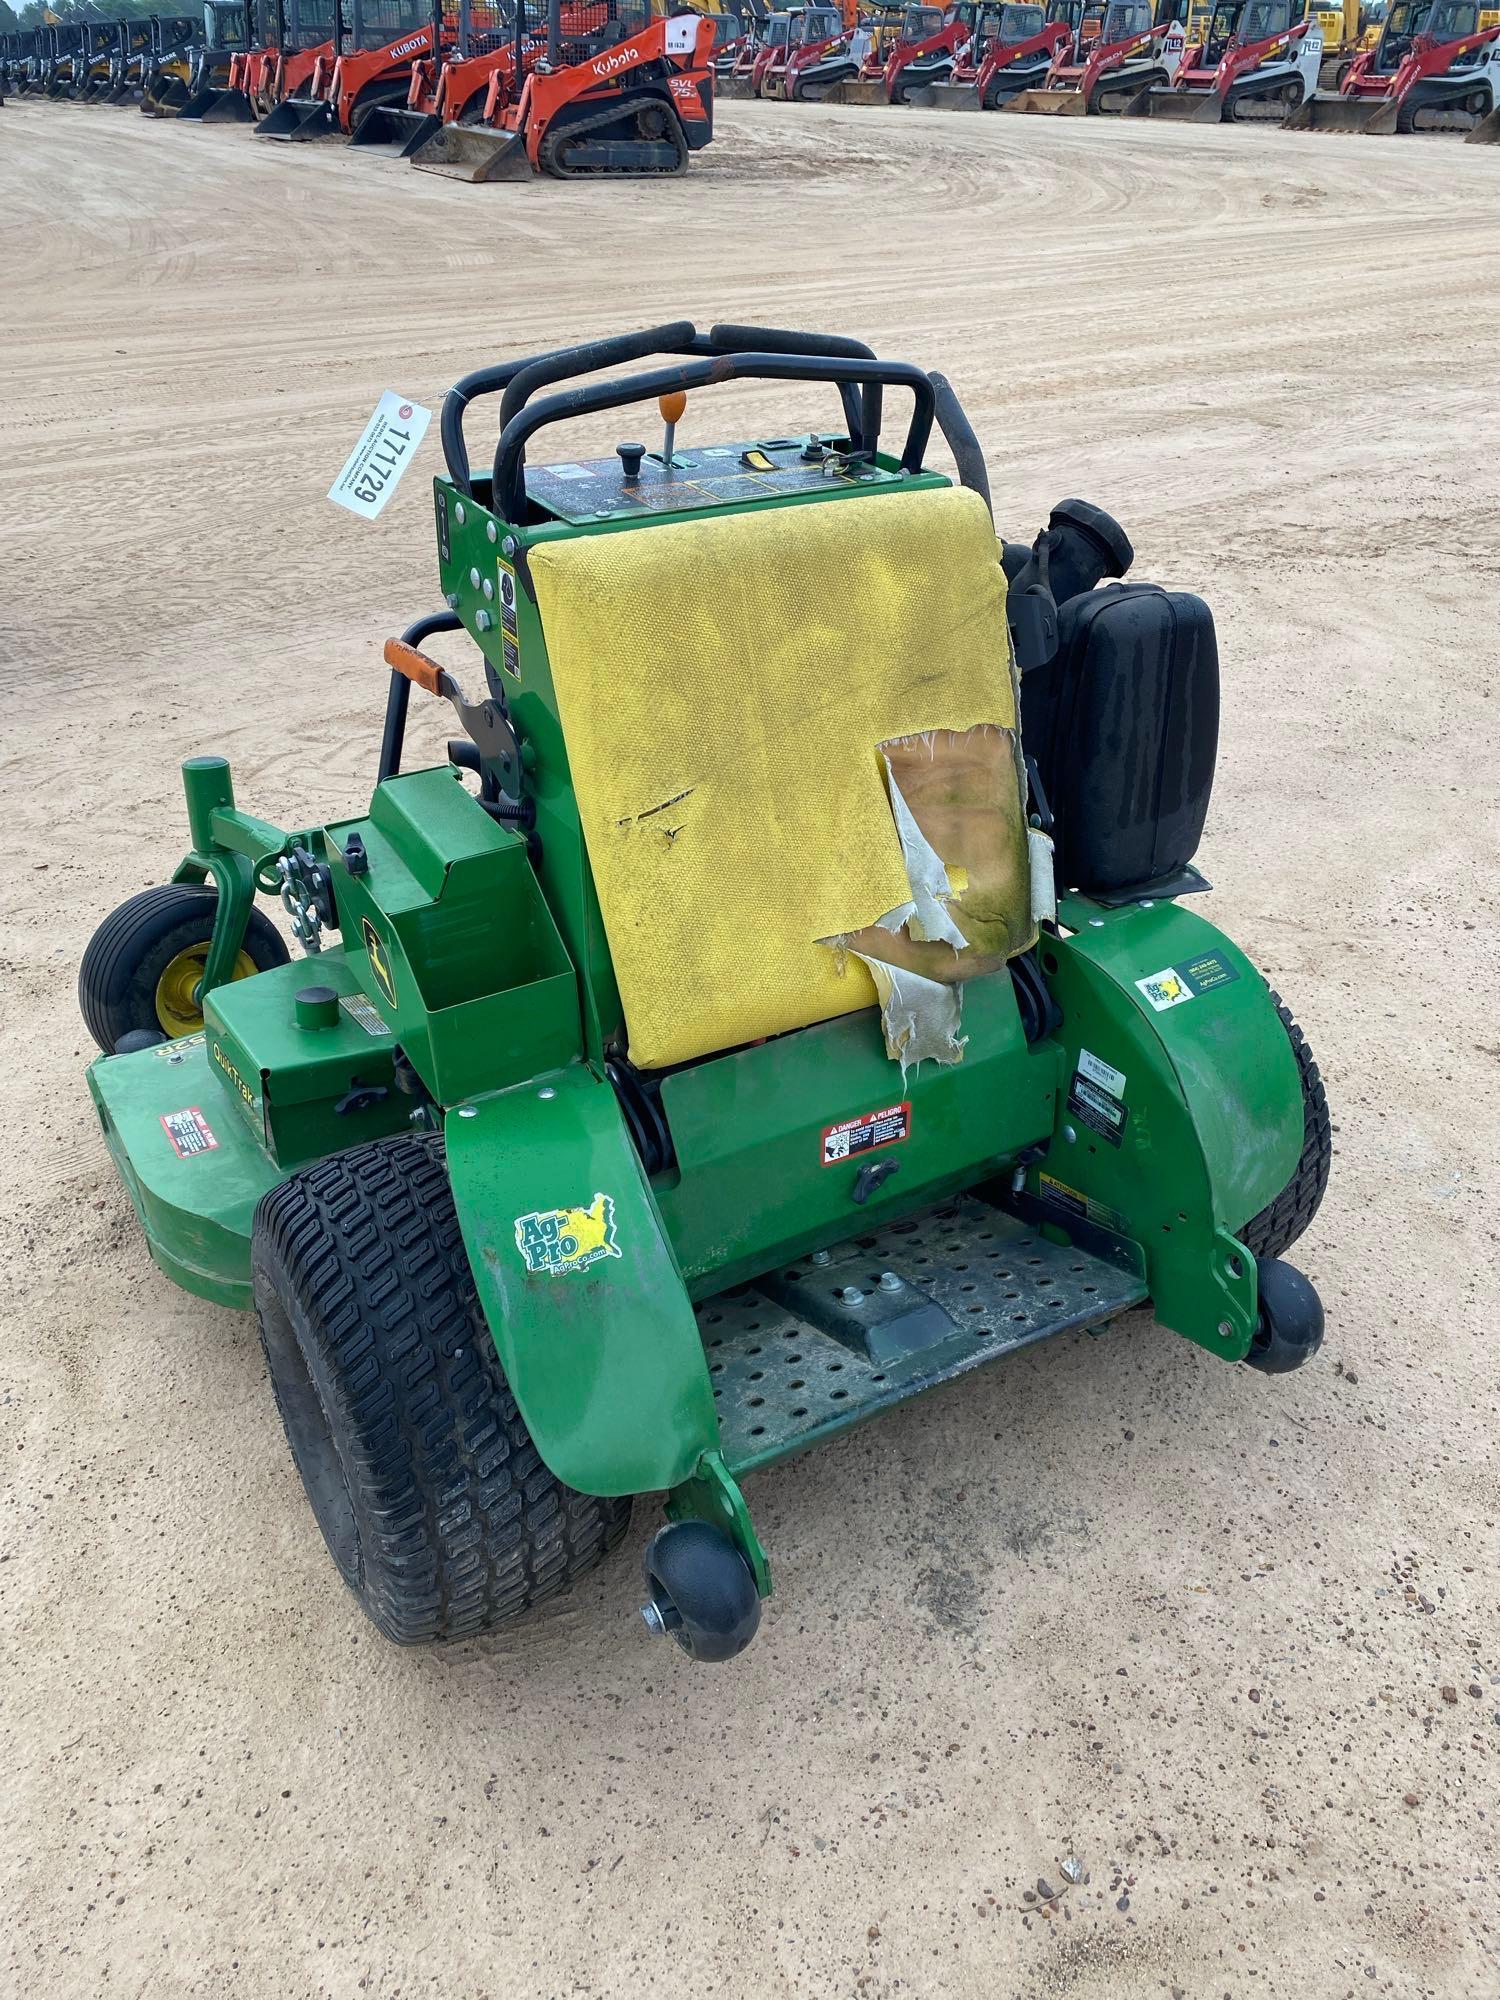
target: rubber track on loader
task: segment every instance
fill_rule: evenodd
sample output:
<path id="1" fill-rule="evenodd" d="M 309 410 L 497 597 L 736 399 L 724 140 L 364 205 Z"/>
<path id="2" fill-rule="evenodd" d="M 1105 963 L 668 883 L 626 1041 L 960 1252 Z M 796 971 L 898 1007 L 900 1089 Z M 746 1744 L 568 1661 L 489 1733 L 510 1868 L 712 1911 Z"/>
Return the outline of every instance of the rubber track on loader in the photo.
<path id="1" fill-rule="evenodd" d="M 661 140 L 606 141 L 602 143 L 638 146 L 643 152 L 664 153 L 670 148 L 673 158 L 660 164 L 568 166 L 564 156 L 587 132 L 617 123 L 625 107 L 620 102 L 605 110 L 562 127 L 550 126 L 543 136 L 538 149 L 538 164 L 543 172 L 558 179 L 582 179 L 597 175 L 646 177 L 682 173 L 688 165 L 689 151 L 681 123 L 672 107 L 653 97 L 644 101 L 662 111 L 671 124 Z"/>

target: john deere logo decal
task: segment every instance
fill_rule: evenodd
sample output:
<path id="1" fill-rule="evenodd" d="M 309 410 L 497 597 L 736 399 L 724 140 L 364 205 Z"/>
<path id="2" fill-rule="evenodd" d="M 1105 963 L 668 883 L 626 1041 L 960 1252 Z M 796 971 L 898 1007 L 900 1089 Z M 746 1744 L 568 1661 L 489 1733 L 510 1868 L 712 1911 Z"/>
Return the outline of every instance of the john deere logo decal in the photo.
<path id="1" fill-rule="evenodd" d="M 602 1258 L 622 1256 L 615 1237 L 614 1203 L 608 1195 L 597 1192 L 590 1206 L 534 1212 L 515 1219 L 516 1242 L 529 1272 L 553 1276 L 586 1270 Z"/>
<path id="2" fill-rule="evenodd" d="M 369 920 L 365 917 L 362 921 L 362 935 L 367 951 L 371 973 L 381 991 L 393 1007 L 397 1004 L 394 980 L 389 960 L 384 946 Z"/>

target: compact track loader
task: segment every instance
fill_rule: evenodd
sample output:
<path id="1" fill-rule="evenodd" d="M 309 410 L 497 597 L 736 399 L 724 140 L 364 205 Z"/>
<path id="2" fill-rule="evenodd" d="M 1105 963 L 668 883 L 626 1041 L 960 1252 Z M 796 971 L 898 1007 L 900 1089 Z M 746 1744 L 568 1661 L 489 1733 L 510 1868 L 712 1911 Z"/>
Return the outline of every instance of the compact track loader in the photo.
<path id="1" fill-rule="evenodd" d="M 556 178 L 671 175 L 685 170 L 693 153 L 712 141 L 716 20 L 709 16 L 653 14 L 642 0 L 553 0 L 543 16 L 519 16 L 516 45 L 490 66 L 482 111 L 449 116 L 464 85 L 444 91 L 444 122 L 395 141 L 417 169 L 471 182 L 520 180 L 541 173 Z M 407 115 L 425 109 L 414 87 Z"/>
<path id="2" fill-rule="evenodd" d="M 285 143 L 327 138 L 350 139 L 372 113 L 406 103 L 415 60 L 438 54 L 438 23 L 430 0 L 331 0 L 330 46 L 318 50 L 306 75 L 278 90 L 274 108 L 253 126 L 257 136 Z"/>
<path id="3" fill-rule="evenodd" d="M 1316 92 L 1323 61 L 1323 36 L 1316 16 L 1304 13 L 1303 0 L 1218 0 L 1202 43 L 1188 46 L 1171 84 L 1143 91 L 1126 106 L 1128 115 L 1211 123 L 1240 120 L 1284 123 L 1299 106 Z"/>
<path id="4" fill-rule="evenodd" d="M 259 43 L 261 8 L 255 0 L 205 0 L 205 41 L 195 53 L 189 77 L 189 97 L 177 115 L 185 121 L 211 123 L 254 123 L 256 114 L 242 80 L 244 60 Z"/>
<path id="5" fill-rule="evenodd" d="M 139 107 L 145 115 L 164 119 L 177 117 L 191 96 L 190 83 L 194 58 L 203 44 L 204 29 L 201 17 L 152 15 L 150 49 L 142 64 Z"/>
<path id="6" fill-rule="evenodd" d="M 1005 0 L 982 8 L 974 34 L 967 47 L 957 50 L 950 77 L 925 91 L 920 101 L 938 108 L 961 110 L 995 110 L 1021 91 L 1044 88 L 1054 58 L 1070 42 L 1066 0 L 1048 0 L 1047 7 L 1024 0 Z"/>
<path id="7" fill-rule="evenodd" d="M 83 1018 L 104 1052 L 87 1072 L 101 1126 L 158 1265 L 190 1293 L 258 1315 L 273 1391 L 310 1504 L 338 1570 L 383 1634 L 404 1644 L 487 1631 L 561 1591 L 622 1541 L 635 1494 L 664 1494 L 667 1520 L 647 1546 L 645 1624 L 702 1662 L 729 1659 L 751 1641 L 772 1576 L 742 1488 L 747 1475 L 946 1383 L 948 1422 L 978 1397 L 997 1423 L 1005 1388 L 985 1368 L 1046 1336 L 1108 1324 L 1140 1306 L 1209 1354 L 1275 1374 L 1315 1353 L 1324 1321 L 1315 1289 L 1282 1258 L 1317 1210 L 1329 1168 L 1328 1105 L 1305 1039 L 1248 958 L 1194 906 L 1209 885 L 1194 863 L 1215 765 L 1218 671 L 1212 618 L 1200 598 L 1129 581 L 1130 540 L 1105 512 L 1065 500 L 1031 544 L 997 540 L 980 448 L 947 381 L 838 337 L 682 322 L 480 368 L 448 394 L 434 499 L 441 606 L 385 646 L 391 672 L 374 797 L 333 824 L 278 828 L 239 807 L 223 757 L 184 765 L 190 846 L 168 884 L 136 894 L 99 927 L 79 970 Z M 716 389 L 753 381 L 827 390 L 827 429 L 709 438 Z M 456 731 L 445 765 L 403 767 L 411 690 L 448 704 Z M 603 459 L 542 455 L 558 425 L 620 411 L 623 440 Z M 302 951 L 294 961 L 256 896 L 280 901 Z M 499 410 L 481 469 L 469 457 L 481 411 Z M 928 462 L 936 426 L 960 483 Z M 641 423 L 659 401 L 666 432 L 650 450 Z"/>
<path id="8" fill-rule="evenodd" d="M 1354 57 L 1337 95 L 1311 95 L 1289 121 L 1293 128 L 1382 135 L 1450 131 L 1466 133 L 1473 143 L 1500 142 L 1500 19 L 1485 27 L 1478 0 L 1393 0 L 1375 47 Z"/>
<path id="9" fill-rule="evenodd" d="M 859 66 L 852 53 L 842 11 L 835 5 L 798 5 L 768 19 L 750 73 L 750 95 L 765 99 L 799 100 L 825 97 L 857 77 Z"/>
<path id="10" fill-rule="evenodd" d="M 997 108 L 1007 112 L 1053 115 L 1117 114 L 1126 110 L 1139 93 L 1171 83 L 1185 51 L 1186 33 L 1179 19 L 1154 19 L 1150 0 L 1083 0 L 1065 0 L 1069 40 L 1055 53 L 1043 87 L 1022 89 L 1006 97 Z"/>

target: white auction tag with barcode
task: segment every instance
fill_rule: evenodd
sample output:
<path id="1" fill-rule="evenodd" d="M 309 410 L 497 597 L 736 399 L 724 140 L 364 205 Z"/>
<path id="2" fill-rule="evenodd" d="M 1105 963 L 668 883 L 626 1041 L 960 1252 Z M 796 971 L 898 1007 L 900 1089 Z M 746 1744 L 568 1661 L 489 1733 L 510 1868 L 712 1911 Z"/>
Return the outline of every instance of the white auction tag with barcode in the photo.
<path id="1" fill-rule="evenodd" d="M 343 467 L 326 497 L 365 519 L 373 519 L 382 511 L 423 439 L 431 419 L 431 411 L 395 393 L 385 392 L 352 454 Z"/>

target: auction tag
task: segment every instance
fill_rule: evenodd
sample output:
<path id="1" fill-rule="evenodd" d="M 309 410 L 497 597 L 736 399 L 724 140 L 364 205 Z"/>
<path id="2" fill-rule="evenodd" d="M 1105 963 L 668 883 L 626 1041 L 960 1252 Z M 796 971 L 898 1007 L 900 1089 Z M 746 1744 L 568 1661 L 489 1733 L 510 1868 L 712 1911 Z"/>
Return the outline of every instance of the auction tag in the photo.
<path id="1" fill-rule="evenodd" d="M 422 441 L 431 420 L 431 411 L 387 390 L 383 395 L 355 448 L 326 496 L 334 503 L 363 518 L 373 519 L 382 511 Z"/>

